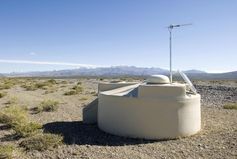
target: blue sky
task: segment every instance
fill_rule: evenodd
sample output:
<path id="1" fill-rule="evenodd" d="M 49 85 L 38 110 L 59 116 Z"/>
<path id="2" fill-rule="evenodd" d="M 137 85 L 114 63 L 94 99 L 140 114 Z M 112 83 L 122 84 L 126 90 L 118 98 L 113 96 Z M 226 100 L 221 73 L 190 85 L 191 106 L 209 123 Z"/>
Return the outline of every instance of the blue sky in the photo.
<path id="1" fill-rule="evenodd" d="M 178 23 L 193 23 L 193 25 L 174 30 L 173 49 L 173 62 L 174 69 L 179 69 L 183 70 L 194 69 L 204 70 L 210 72 L 224 72 L 237 70 L 237 0 L 225 0 L 165 0 L 161 1 L 157 0 L 0 0 L 0 72 L 16 72 L 54 70 L 76 68 L 83 64 L 100 66 L 135 65 L 133 66 L 169 68 L 169 53 L 168 32 L 165 26 Z"/>

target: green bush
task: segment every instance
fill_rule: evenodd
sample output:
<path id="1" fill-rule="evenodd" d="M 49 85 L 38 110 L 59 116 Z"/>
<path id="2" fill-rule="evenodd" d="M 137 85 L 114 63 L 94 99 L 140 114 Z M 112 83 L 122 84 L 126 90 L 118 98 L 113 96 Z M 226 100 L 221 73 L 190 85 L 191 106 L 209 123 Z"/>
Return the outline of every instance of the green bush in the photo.
<path id="1" fill-rule="evenodd" d="M 0 145 L 0 159 L 11 159 L 13 154 L 14 148 L 13 146 L 7 145 Z"/>
<path id="2" fill-rule="evenodd" d="M 233 109 L 237 110 L 237 103 L 229 103 L 227 104 L 226 104 L 222 107 L 225 109 Z"/>
<path id="3" fill-rule="evenodd" d="M 26 149 L 27 150 L 35 150 L 42 151 L 46 150 L 50 148 L 58 147 L 61 143 L 62 145 L 63 138 L 62 136 L 53 134 L 37 134 L 37 135 L 27 138 L 20 143 L 20 146 Z"/>

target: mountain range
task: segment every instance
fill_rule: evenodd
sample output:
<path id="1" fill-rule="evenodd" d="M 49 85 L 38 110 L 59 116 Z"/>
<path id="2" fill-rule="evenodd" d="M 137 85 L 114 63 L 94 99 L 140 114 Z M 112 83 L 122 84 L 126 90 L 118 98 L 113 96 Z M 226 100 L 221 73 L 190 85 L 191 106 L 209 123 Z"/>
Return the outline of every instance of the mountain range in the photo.
<path id="1" fill-rule="evenodd" d="M 2 76 L 13 77 L 65 77 L 94 76 L 104 76 L 108 77 L 125 76 L 147 76 L 157 74 L 169 75 L 169 70 L 158 68 L 153 68 L 155 67 L 149 68 L 144 67 L 126 66 L 114 66 L 112 67 L 106 67 L 90 68 L 82 67 L 77 69 L 63 70 L 52 71 L 34 72 L 16 73 L 2 74 Z M 195 79 L 232 79 L 236 80 L 237 78 L 237 71 L 224 73 L 208 73 L 204 71 L 196 70 L 187 70 L 182 72 L 186 73 L 190 78 Z M 175 73 L 174 71 L 174 75 L 175 77 Z"/>

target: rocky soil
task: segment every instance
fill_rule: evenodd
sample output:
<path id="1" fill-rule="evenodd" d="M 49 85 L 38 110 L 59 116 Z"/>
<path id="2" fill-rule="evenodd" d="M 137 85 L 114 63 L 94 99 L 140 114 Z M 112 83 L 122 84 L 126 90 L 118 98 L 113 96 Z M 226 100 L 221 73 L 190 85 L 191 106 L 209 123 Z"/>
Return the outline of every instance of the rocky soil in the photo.
<path id="1" fill-rule="evenodd" d="M 223 109 L 223 104 L 231 102 L 237 102 L 237 81 L 194 81 L 195 85 L 202 98 L 201 104 L 202 118 L 202 130 L 197 134 L 193 136 L 174 140 L 151 140 L 131 139 L 110 135 L 99 130 L 96 125 L 86 125 L 82 123 L 82 108 L 96 98 L 95 93 L 99 80 L 93 79 L 67 79 L 67 84 L 63 84 L 58 79 L 58 84 L 53 92 L 45 94 L 45 90 L 26 91 L 18 85 L 6 91 L 9 94 L 5 97 L 0 99 L 0 108 L 4 107 L 6 102 L 11 96 L 16 96 L 19 104 L 27 105 L 30 108 L 38 104 L 43 99 L 55 99 L 61 102 L 58 112 L 44 112 L 40 114 L 30 114 L 32 120 L 37 121 L 43 124 L 45 131 L 58 134 L 62 134 L 64 138 L 64 144 L 56 148 L 42 152 L 36 151 L 24 151 L 19 147 L 19 153 L 15 154 L 15 158 L 35 158 L 63 159 L 67 158 L 72 159 L 77 159 L 81 158 L 86 159 L 105 159 L 109 158 L 122 159 L 133 159 L 140 158 L 144 159 L 167 158 L 237 158 L 237 110 L 231 110 Z M 81 80 L 84 90 L 80 95 L 65 96 L 62 94 L 74 85 Z M 9 140 L 8 136 L 13 132 L 8 130 L 0 129 L 0 143 L 10 143 L 16 145 L 20 142 L 16 140 Z M 36 79 L 39 81 L 43 79 Z"/>

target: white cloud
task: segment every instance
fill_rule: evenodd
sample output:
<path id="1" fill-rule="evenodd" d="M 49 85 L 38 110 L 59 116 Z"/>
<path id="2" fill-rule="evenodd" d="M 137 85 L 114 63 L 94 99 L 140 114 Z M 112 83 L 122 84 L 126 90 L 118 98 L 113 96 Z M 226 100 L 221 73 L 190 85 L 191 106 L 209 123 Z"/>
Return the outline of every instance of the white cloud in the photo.
<path id="1" fill-rule="evenodd" d="M 29 64 L 44 65 L 55 65 L 68 66 L 83 67 L 88 67 L 90 68 L 103 67 L 101 66 L 86 64 L 71 63 L 65 62 L 55 62 L 49 61 L 51 62 L 47 61 L 36 61 L 20 60 L 12 60 L 0 59 L 0 63 L 6 63 L 21 64 Z"/>

